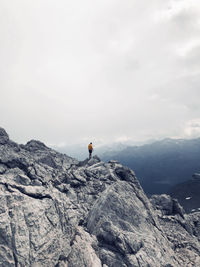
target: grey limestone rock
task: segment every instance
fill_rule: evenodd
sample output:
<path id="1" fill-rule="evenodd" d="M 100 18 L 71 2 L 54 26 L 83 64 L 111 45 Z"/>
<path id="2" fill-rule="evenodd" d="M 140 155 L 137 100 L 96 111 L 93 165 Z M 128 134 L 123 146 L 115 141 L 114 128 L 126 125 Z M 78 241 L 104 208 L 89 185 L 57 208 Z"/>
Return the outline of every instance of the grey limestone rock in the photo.
<path id="1" fill-rule="evenodd" d="M 0 127 L 0 145 L 4 145 L 5 144 L 9 141 L 9 137 L 7 133 L 4 129 Z"/>
<path id="2" fill-rule="evenodd" d="M 74 239 L 73 240 L 71 247 L 71 251 L 68 257 L 68 267 L 80 266 L 93 267 L 93 266 L 98 267 L 102 267 L 101 261 L 97 255 L 95 251 L 95 248 L 97 248 L 97 241 L 95 236 L 93 237 L 82 228 L 81 227 L 77 227 Z"/>
<path id="3" fill-rule="evenodd" d="M 163 266 L 164 263 L 175 264 L 177 263 L 172 259 L 174 255 L 171 245 L 165 237 L 163 237 L 159 224 L 146 196 L 144 194 L 141 189 L 124 181 L 120 181 L 107 188 L 99 198 L 89 213 L 87 225 L 89 232 L 96 235 L 100 243 L 100 254 L 104 260 L 102 262 L 112 267 L 119 266 L 123 263 L 121 266 Z M 159 262 L 156 255 L 160 255 Z M 166 249 L 169 253 L 165 253 Z"/>
<path id="4" fill-rule="evenodd" d="M 172 215 L 179 214 L 183 217 L 185 212 L 184 211 L 184 210 L 178 202 L 178 201 L 170 196 L 165 194 L 160 194 L 162 195 L 152 195 L 150 199 L 151 203 L 154 207 L 157 210 L 161 211 L 162 215 Z"/>
<path id="5" fill-rule="evenodd" d="M 11 141 L 5 131 L 1 127 L 0 132 L 0 267 L 114 267 L 186 267 L 199 266 L 200 258 L 200 213 L 185 214 L 178 202 L 166 195 L 154 196 L 149 200 L 143 191 L 133 171 L 123 166 L 118 161 L 102 162 L 96 155 L 91 159 L 80 162 L 72 158 L 54 151 L 41 142 L 32 140 L 25 145 L 19 145 Z"/>

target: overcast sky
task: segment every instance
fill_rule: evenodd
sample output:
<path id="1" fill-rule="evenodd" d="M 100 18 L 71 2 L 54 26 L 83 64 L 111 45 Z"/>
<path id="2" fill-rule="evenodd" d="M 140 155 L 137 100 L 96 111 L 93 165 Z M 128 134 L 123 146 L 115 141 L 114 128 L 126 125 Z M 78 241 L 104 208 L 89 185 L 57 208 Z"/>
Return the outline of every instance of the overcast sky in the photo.
<path id="1" fill-rule="evenodd" d="M 141 141 L 154 138 L 171 137 L 183 137 L 190 138 L 200 136 L 200 1 L 195 0 L 72 0 L 0 0 L 0 125 L 6 129 L 12 139 L 23 144 L 31 139 L 38 139 L 48 144 L 62 145 L 80 143 L 92 141 L 97 145 L 115 141 Z"/>

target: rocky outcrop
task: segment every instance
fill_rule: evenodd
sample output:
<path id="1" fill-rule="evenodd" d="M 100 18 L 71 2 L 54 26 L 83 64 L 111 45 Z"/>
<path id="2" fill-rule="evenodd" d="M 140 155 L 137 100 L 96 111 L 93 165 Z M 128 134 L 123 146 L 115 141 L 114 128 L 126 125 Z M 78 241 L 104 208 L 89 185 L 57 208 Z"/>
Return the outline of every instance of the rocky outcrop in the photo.
<path id="1" fill-rule="evenodd" d="M 154 196 L 150 201 L 144 193 L 133 171 L 123 166 L 115 160 L 105 163 L 95 156 L 91 159 L 80 162 L 75 159 L 59 153 L 49 148 L 41 142 L 33 140 L 24 145 L 18 145 L 10 140 L 5 130 L 0 129 L 0 266 L 32 267 L 65 267 L 141 267 L 200 266 L 200 236 L 199 213 L 186 215 L 177 201 L 172 199 L 168 196 Z"/>
<path id="2" fill-rule="evenodd" d="M 161 194 L 163 195 L 152 195 L 150 199 L 150 201 L 152 205 L 157 212 L 159 211 L 160 213 L 160 215 L 174 215 L 178 214 L 182 217 L 184 217 L 184 212 L 185 214 L 183 207 L 178 203 L 177 199 L 175 199 L 165 194 Z"/>
<path id="3" fill-rule="evenodd" d="M 200 266 L 200 255 L 199 251 L 200 231 L 200 214 L 199 212 L 191 214 L 184 214 L 184 210 L 177 201 L 169 196 L 165 195 L 153 195 L 150 200 L 154 208 L 157 215 L 162 232 L 167 238 L 170 242 L 175 253 L 176 257 L 176 261 L 180 263 L 178 265 L 177 262 L 175 266 L 184 266 L 184 267 L 191 266 Z"/>

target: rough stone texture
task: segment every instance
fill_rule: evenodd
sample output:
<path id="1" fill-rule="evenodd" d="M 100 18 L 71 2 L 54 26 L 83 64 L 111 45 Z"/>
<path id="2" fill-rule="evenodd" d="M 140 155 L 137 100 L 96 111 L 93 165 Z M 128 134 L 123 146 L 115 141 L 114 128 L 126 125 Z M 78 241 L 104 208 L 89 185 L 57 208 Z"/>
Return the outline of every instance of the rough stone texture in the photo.
<path id="1" fill-rule="evenodd" d="M 150 201 L 153 206 L 156 210 L 161 212 L 162 215 L 172 215 L 179 214 L 183 217 L 185 212 L 184 211 L 184 210 L 180 205 L 177 200 L 173 198 L 168 195 L 164 194 L 160 195 L 152 195 Z"/>
<path id="2" fill-rule="evenodd" d="M 183 219 L 180 215 L 170 216 L 158 216 L 161 229 L 164 234 L 170 242 L 172 244 L 172 248 L 175 253 L 176 261 L 179 263 L 174 266 L 183 266 L 185 267 L 200 266 L 199 239 L 200 228 L 199 223 L 200 216 L 199 213 L 195 216 L 189 217 L 192 215 L 185 215 Z"/>
<path id="3" fill-rule="evenodd" d="M 2 144 L 2 145 L 7 143 L 9 141 L 9 137 L 5 130 L 4 129 L 0 127 L 0 144 Z"/>
<path id="4" fill-rule="evenodd" d="M 171 264 L 175 262 L 170 257 L 173 253 L 170 245 L 166 239 L 162 236 L 157 219 L 153 212 L 148 200 L 140 188 L 134 182 L 130 184 L 124 181 L 119 181 L 108 188 L 97 201 L 89 214 L 87 227 L 91 233 L 96 235 L 101 244 L 100 249 L 100 253 L 103 258 L 105 263 L 109 266 L 120 266 L 123 261 L 125 266 L 152 266 L 160 266 L 160 264 L 168 263 Z M 116 252 L 110 256 L 110 252 Z M 168 249 L 168 254 L 164 253 Z M 160 259 L 158 264 L 158 254 Z"/>
<path id="5" fill-rule="evenodd" d="M 69 254 L 68 259 L 69 262 L 68 267 L 80 266 L 93 267 L 93 266 L 98 267 L 102 267 L 101 261 L 100 260 L 97 256 L 94 248 L 97 248 L 97 241 L 95 237 L 90 236 L 90 234 L 86 232 L 80 227 L 78 227 L 72 244 L 70 256 Z"/>
<path id="6" fill-rule="evenodd" d="M 166 195 L 154 196 L 149 200 L 144 193 L 133 171 L 123 166 L 118 161 L 103 162 L 97 157 L 81 162 L 55 151 L 38 141 L 33 140 L 24 145 L 19 145 L 11 141 L 5 131 L 1 127 L 0 132 L 0 267 L 7 267 L 33 267 L 102 267 L 166 267 L 179 266 L 183 267 L 200 266 L 200 212 L 186 215 L 177 201 Z"/>

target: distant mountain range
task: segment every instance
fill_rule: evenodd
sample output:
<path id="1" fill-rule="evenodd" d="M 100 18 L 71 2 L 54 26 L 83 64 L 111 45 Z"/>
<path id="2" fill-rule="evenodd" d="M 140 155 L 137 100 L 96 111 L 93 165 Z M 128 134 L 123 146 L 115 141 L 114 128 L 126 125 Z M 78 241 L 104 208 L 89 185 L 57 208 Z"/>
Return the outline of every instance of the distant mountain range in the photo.
<path id="1" fill-rule="evenodd" d="M 200 171 L 200 138 L 196 139 L 189 140 L 181 139 L 170 139 L 168 138 L 161 141 L 157 141 L 150 144 L 139 146 L 130 146 L 120 151 L 114 151 L 116 152 L 109 151 L 102 154 L 101 157 L 105 162 L 111 159 L 117 160 L 123 164 L 133 169 L 138 177 L 143 188 L 147 194 L 158 194 L 165 193 L 169 192 L 170 188 L 175 185 L 183 182 L 187 180 L 191 177 L 193 173 Z"/>

